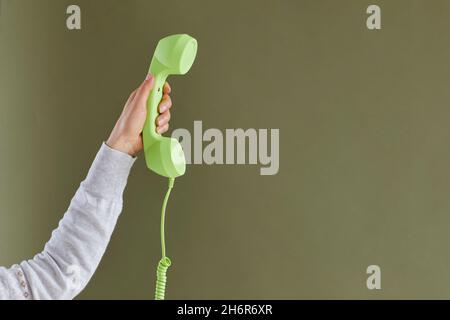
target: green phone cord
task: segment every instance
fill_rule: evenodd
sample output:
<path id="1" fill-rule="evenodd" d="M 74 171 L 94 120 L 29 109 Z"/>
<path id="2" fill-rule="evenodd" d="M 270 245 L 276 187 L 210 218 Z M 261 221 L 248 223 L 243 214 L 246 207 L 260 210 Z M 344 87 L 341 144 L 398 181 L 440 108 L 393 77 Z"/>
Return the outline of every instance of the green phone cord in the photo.
<path id="1" fill-rule="evenodd" d="M 161 241 L 162 257 L 158 264 L 157 271 L 157 275 L 155 295 L 155 300 L 164 300 L 165 295 L 165 291 L 167 278 L 166 273 L 171 264 L 171 260 L 166 256 L 165 239 L 164 229 L 165 219 L 165 213 L 168 200 L 172 189 L 174 185 L 174 178 L 169 178 L 169 185 L 163 203 L 161 213 Z"/>

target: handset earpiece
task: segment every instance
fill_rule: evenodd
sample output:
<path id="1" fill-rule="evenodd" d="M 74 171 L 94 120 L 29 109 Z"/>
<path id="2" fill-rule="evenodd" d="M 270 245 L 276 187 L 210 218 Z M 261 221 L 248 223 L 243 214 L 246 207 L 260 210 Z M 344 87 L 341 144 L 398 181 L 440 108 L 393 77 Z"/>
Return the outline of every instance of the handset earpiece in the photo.
<path id="1" fill-rule="evenodd" d="M 184 174 L 186 167 L 185 157 L 180 143 L 175 138 L 164 137 L 156 132 L 156 126 L 155 122 L 158 115 L 157 107 L 162 97 L 163 91 L 163 87 L 169 75 L 182 75 L 188 72 L 192 65 L 195 59 L 197 50 L 197 40 L 186 34 L 168 36 L 160 40 L 155 50 L 151 63 L 149 71 L 154 77 L 155 81 L 154 86 L 147 102 L 147 110 L 148 114 L 143 131 L 143 136 L 144 150 L 147 167 L 160 175 L 170 178 L 175 178 Z"/>

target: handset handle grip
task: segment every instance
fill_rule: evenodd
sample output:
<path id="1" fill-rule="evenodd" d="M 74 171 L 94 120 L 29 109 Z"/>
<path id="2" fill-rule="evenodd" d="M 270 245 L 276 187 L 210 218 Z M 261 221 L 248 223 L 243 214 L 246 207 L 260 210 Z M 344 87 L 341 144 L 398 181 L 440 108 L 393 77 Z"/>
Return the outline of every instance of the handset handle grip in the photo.
<path id="1" fill-rule="evenodd" d="M 159 114 L 158 111 L 158 106 L 162 99 L 163 93 L 163 88 L 166 81 L 167 77 L 163 72 L 156 73 L 158 74 L 153 74 L 154 78 L 154 86 L 150 93 L 149 97 L 147 101 L 147 115 L 143 130 L 144 150 L 147 150 L 153 143 L 161 140 L 162 136 L 156 132 L 156 120 Z"/>

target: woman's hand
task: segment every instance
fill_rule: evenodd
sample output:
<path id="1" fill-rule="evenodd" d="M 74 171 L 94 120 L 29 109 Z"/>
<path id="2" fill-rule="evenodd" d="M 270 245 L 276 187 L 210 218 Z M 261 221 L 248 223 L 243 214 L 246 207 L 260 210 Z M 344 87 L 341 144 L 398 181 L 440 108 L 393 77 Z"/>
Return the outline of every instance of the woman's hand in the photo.
<path id="1" fill-rule="evenodd" d="M 146 104 L 150 92 L 154 85 L 154 80 L 153 76 L 149 74 L 139 88 L 132 92 L 121 114 L 106 143 L 110 147 L 119 151 L 135 156 L 143 147 L 142 131 L 146 120 L 147 111 Z M 169 95 L 171 91 L 170 85 L 166 82 L 163 88 L 163 97 L 158 107 L 159 115 L 156 120 L 156 131 L 161 134 L 169 130 L 170 110 L 172 103 L 171 99 Z"/>

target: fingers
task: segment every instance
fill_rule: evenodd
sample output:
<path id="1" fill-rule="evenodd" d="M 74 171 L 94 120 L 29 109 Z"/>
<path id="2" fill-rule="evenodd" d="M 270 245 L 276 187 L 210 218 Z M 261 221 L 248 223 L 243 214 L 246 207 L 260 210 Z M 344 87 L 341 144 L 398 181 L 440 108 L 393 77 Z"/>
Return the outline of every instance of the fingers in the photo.
<path id="1" fill-rule="evenodd" d="M 172 107 L 172 101 L 169 95 L 171 88 L 168 82 L 166 82 L 163 87 L 163 96 L 161 101 L 158 106 L 158 111 L 160 114 L 156 120 L 156 129 L 157 133 L 162 134 L 169 130 L 169 123 L 171 116 L 169 109 Z M 150 93 L 154 86 L 154 78 L 152 75 L 148 75 L 144 81 L 138 89 L 130 96 L 129 101 L 135 101 L 137 105 L 141 105 L 145 107 L 148 98 Z"/>
<path id="2" fill-rule="evenodd" d="M 130 95 L 127 101 L 127 104 L 133 100 L 138 90 L 139 89 L 135 89 Z"/>
<path id="3" fill-rule="evenodd" d="M 164 86 L 163 91 L 164 94 L 160 103 L 158 107 L 158 112 L 161 114 L 157 117 L 156 122 L 157 129 L 156 127 L 156 129 L 157 133 L 162 134 L 168 131 L 169 127 L 169 123 L 171 116 L 170 109 L 172 106 L 172 101 L 169 95 L 171 91 L 171 89 L 170 85 L 166 82 Z"/>
<path id="4" fill-rule="evenodd" d="M 138 89 L 135 95 L 134 99 L 138 104 L 142 104 L 145 105 L 150 93 L 150 92 L 154 85 L 154 77 L 150 74 L 149 73 L 144 81 Z"/>
<path id="5" fill-rule="evenodd" d="M 163 93 L 165 94 L 169 94 L 171 91 L 171 87 L 169 83 L 167 82 L 165 82 L 163 89 Z"/>
<path id="6" fill-rule="evenodd" d="M 165 125 L 161 127 L 157 127 L 156 131 L 157 131 L 158 134 L 162 134 L 168 131 L 169 129 L 169 123 L 166 123 Z"/>
<path id="7" fill-rule="evenodd" d="M 156 124 L 158 127 L 162 127 L 163 126 L 169 122 L 171 117 L 170 111 L 167 111 L 158 116 L 156 120 Z"/>
<path id="8" fill-rule="evenodd" d="M 158 111 L 159 113 L 163 113 L 170 109 L 172 106 L 172 101 L 169 95 L 168 94 L 164 94 L 162 99 L 158 107 Z"/>
<path id="9" fill-rule="evenodd" d="M 139 89 L 135 89 L 130 95 L 128 99 L 125 104 L 124 109 L 127 108 L 127 107 L 134 98 L 138 90 Z"/>

